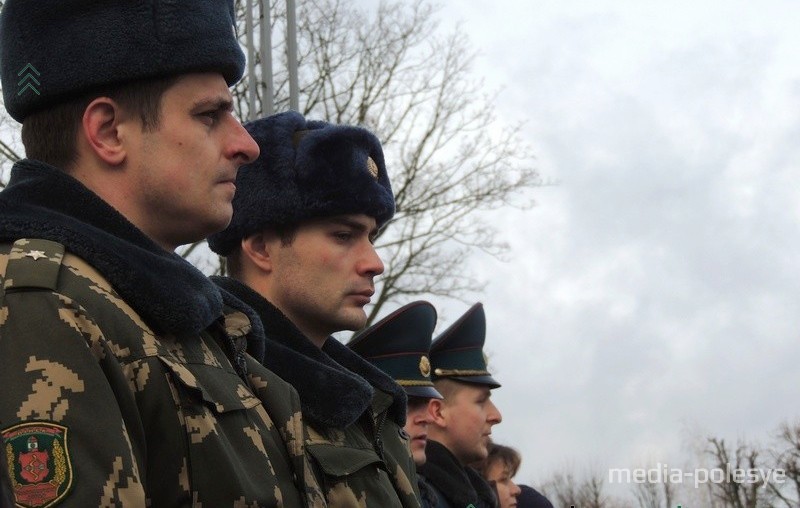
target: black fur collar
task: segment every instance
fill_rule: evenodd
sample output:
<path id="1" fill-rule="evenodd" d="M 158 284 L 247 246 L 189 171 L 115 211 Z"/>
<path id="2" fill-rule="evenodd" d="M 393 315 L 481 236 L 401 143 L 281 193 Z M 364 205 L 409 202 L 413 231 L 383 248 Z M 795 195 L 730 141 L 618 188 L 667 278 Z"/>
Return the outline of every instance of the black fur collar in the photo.
<path id="1" fill-rule="evenodd" d="M 454 455 L 443 445 L 436 441 L 428 440 L 426 447 L 427 462 L 419 468 L 419 473 L 446 498 L 450 505 L 457 507 L 465 507 L 472 505 L 479 507 L 497 507 L 497 501 L 491 486 L 472 468 L 462 465 Z"/>
<path id="2" fill-rule="evenodd" d="M 394 399 L 388 413 L 400 426 L 404 425 L 407 399 L 403 390 L 392 379 L 357 355 L 333 337 L 328 338 L 322 349 L 317 348 L 281 311 L 249 287 L 233 279 L 224 277 L 212 277 L 213 281 L 225 290 L 235 295 L 254 309 L 261 319 L 267 337 L 263 365 L 296 388 L 300 397 L 303 413 L 311 422 L 319 425 L 341 429 L 353 424 L 371 406 L 373 387 L 391 394 Z"/>
<path id="3" fill-rule="evenodd" d="M 127 220 L 116 210 L 76 180 L 62 171 L 38 161 L 22 160 L 14 165 L 8 187 L 0 193 L 0 242 L 14 241 L 20 238 L 40 238 L 62 243 L 67 250 L 86 260 L 106 278 L 120 295 L 156 333 L 181 335 L 198 333 L 220 317 L 222 312 L 222 299 L 218 290 L 202 273 L 178 255 L 164 250 Z"/>

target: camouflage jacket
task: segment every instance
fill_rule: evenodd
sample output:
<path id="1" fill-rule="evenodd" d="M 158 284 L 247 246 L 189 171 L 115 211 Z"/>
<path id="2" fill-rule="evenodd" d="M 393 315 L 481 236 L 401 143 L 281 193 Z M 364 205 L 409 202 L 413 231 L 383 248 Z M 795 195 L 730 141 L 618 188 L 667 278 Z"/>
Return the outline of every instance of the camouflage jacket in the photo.
<path id="1" fill-rule="evenodd" d="M 300 396 L 306 430 L 306 447 L 329 507 L 393 508 L 419 508 L 416 473 L 409 446 L 409 438 L 403 429 L 407 400 L 404 391 L 389 377 L 333 338 L 329 338 L 321 351 L 309 340 L 275 307 L 251 289 L 232 279 L 211 277 L 216 283 L 239 297 L 257 312 L 264 326 L 267 339 L 264 358 L 265 365 L 297 389 Z"/>
<path id="2" fill-rule="evenodd" d="M 319 502 L 319 491 L 305 454 L 299 399 L 295 390 L 243 352 L 250 324 L 244 313 L 224 310 L 219 290 L 180 257 L 160 249 L 110 207 L 70 177 L 48 166 L 28 161 L 16 165 L 8 188 L 0 194 L 0 382 L 0 433 L 13 489 L 19 506 L 211 507 L 298 507 Z M 20 235 L 28 230 L 30 241 Z"/>

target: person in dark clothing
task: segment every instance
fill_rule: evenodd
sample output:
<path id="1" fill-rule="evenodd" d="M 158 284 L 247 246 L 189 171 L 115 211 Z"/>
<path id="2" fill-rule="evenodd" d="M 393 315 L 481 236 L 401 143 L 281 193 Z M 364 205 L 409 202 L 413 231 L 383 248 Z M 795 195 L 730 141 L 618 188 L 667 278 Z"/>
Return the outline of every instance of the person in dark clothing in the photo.
<path id="1" fill-rule="evenodd" d="M 500 386 L 488 371 L 482 349 L 485 339 L 485 317 L 482 305 L 478 303 L 474 305 L 432 343 L 430 353 L 434 383 L 438 391 L 444 396 L 444 400 L 431 399 L 429 409 L 432 419 L 426 451 L 428 461 L 418 471 L 434 489 L 441 507 L 463 508 L 472 505 L 476 508 L 488 507 L 497 508 L 497 500 L 492 488 L 469 464 L 483 460 L 487 457 L 492 427 L 501 422 L 502 416 L 491 399 L 491 390 Z"/>
<path id="2" fill-rule="evenodd" d="M 366 129 L 312 121 L 293 111 L 250 122 L 245 126 L 260 145 L 262 157 L 241 169 L 237 178 L 233 220 L 227 229 L 208 238 L 211 249 L 225 257 L 231 278 L 214 278 L 215 282 L 247 303 L 259 314 L 268 338 L 263 363 L 299 390 L 307 436 L 305 444 L 329 507 L 418 508 L 416 476 L 407 438 L 403 433 L 407 401 L 405 393 L 390 377 L 330 336 L 336 331 L 361 329 L 367 321 L 364 309 L 374 292 L 374 280 L 384 269 L 372 243 L 377 232 L 394 214 L 394 201 L 379 140 Z"/>
<path id="3" fill-rule="evenodd" d="M 435 308 L 429 303 L 424 301 L 416 301 L 401 307 L 367 329 L 355 335 L 348 344 L 351 349 L 391 376 L 405 391 L 408 396 L 408 406 L 406 422 L 404 429 L 409 436 L 414 463 L 418 468 L 426 462 L 427 435 L 431 417 L 428 411 L 428 404 L 431 399 L 442 399 L 441 395 L 435 388 L 431 379 L 431 367 L 429 359 L 429 350 L 437 316 Z M 420 491 L 421 503 L 424 508 L 437 508 L 436 496 L 431 487 L 418 476 L 418 486 Z"/>
<path id="4" fill-rule="evenodd" d="M 235 176 L 239 166 L 257 158 L 258 146 L 232 113 L 231 87 L 243 75 L 244 57 L 234 32 L 233 0 L 167 1 L 7 0 L 0 14 L 0 69 L 5 109 L 20 123 L 27 158 L 16 162 L 0 199 L 0 423 L 3 457 L 17 506 L 114 507 L 245 506 L 304 508 L 320 498 L 303 448 L 299 398 L 295 390 L 244 352 L 246 341 L 262 342 L 246 312 L 173 250 L 226 227 L 231 218 Z"/>
<path id="5" fill-rule="evenodd" d="M 523 484 L 518 487 L 522 490 L 517 498 L 517 508 L 554 508 L 552 503 L 542 494 L 532 487 Z"/>

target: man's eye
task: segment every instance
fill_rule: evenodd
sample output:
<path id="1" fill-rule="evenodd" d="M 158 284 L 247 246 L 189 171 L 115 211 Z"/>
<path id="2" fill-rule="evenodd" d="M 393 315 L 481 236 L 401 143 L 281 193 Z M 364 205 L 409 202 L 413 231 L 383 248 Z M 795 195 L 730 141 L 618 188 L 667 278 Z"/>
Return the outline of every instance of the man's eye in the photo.
<path id="1" fill-rule="evenodd" d="M 212 110 L 210 111 L 203 112 L 198 115 L 203 122 L 210 125 L 216 123 L 219 118 L 220 114 L 220 110 Z"/>

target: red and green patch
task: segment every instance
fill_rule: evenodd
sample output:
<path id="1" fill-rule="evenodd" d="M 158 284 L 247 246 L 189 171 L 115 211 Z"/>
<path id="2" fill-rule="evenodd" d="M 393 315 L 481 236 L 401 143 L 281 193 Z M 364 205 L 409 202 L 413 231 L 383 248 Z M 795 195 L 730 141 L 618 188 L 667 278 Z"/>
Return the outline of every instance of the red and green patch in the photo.
<path id="1" fill-rule="evenodd" d="M 54 505 L 64 498 L 70 490 L 73 480 L 73 473 L 67 441 L 68 428 L 51 422 L 24 422 L 2 430 L 8 469 L 17 506 L 28 508 L 46 508 Z"/>

